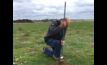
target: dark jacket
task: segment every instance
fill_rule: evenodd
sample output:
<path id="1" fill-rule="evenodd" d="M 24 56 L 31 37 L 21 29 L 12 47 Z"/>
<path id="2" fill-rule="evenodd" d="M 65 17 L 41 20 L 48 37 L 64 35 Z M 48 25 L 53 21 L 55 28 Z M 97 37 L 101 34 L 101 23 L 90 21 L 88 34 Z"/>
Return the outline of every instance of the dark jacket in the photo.
<path id="1" fill-rule="evenodd" d="M 49 39 L 62 40 L 64 40 L 64 33 L 65 35 L 64 29 L 63 29 L 58 26 L 53 26 L 51 25 L 48 30 L 48 32 L 44 38 L 45 38 L 45 41 Z"/>

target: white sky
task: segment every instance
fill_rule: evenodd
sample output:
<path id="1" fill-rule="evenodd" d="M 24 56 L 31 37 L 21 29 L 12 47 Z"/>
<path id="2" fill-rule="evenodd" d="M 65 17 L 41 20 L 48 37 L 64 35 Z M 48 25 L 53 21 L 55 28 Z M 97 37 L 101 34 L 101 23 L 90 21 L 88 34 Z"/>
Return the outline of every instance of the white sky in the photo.
<path id="1" fill-rule="evenodd" d="M 66 13 L 67 11 L 66 17 L 73 19 L 94 19 L 94 0 L 18 0 L 13 0 L 13 19 L 24 19 L 22 18 L 27 19 L 25 18 L 30 19 L 41 19 L 50 18 L 48 19 L 55 18 L 63 18 L 63 12 L 64 2 L 66 1 L 67 3 L 67 9 Z"/>

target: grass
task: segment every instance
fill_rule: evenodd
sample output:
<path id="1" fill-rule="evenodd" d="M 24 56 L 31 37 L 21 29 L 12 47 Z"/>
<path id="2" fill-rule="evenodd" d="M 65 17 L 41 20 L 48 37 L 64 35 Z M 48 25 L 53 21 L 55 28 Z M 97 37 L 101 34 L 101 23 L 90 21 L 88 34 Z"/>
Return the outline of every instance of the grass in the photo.
<path id="1" fill-rule="evenodd" d="M 43 38 L 45 33 L 47 32 L 48 28 L 48 27 L 50 23 L 46 22 L 47 23 L 40 22 L 42 23 L 14 23 L 13 26 L 13 64 L 16 65 L 50 65 L 54 63 L 55 63 L 55 59 L 54 61 L 52 58 L 44 56 L 42 53 L 42 48 L 46 45 Z M 64 56 L 66 61 L 71 65 L 94 65 L 94 23 L 92 22 L 73 22 L 69 25 L 66 35 L 64 49 Z"/>

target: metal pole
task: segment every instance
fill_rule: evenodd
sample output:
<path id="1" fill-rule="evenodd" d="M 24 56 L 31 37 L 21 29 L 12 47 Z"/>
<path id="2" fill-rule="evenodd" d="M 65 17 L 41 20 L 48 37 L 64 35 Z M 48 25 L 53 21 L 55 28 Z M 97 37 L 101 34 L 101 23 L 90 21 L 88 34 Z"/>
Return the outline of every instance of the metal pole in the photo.
<path id="1" fill-rule="evenodd" d="M 64 9 L 64 20 L 66 16 L 66 2 L 65 0 Z"/>
<path id="2" fill-rule="evenodd" d="M 65 0 L 64 7 L 64 20 L 66 17 L 66 2 Z M 63 57 L 63 48 L 64 46 L 62 44 L 61 53 L 60 58 L 61 56 L 62 55 Z M 66 27 L 63 31 L 63 35 L 65 38 L 66 29 Z M 62 60 L 63 58 L 64 57 L 61 58 Z"/>

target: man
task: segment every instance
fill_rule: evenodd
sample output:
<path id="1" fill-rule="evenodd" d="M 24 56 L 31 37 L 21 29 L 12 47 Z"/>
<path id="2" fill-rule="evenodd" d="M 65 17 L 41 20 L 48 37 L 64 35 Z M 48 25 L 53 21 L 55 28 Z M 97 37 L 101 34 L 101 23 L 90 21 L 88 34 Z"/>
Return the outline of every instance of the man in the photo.
<path id="1" fill-rule="evenodd" d="M 60 20 L 55 20 L 51 23 L 53 24 L 49 26 L 51 27 L 49 27 L 48 32 L 44 38 L 45 42 L 46 42 L 48 47 L 47 47 L 43 49 L 45 55 L 46 54 L 48 56 L 55 58 L 57 60 L 61 60 L 61 49 L 64 43 L 65 31 L 64 30 L 68 27 L 68 23 L 69 23 L 68 19 L 64 19 Z"/>

